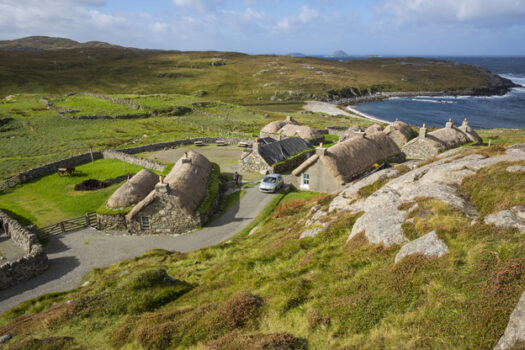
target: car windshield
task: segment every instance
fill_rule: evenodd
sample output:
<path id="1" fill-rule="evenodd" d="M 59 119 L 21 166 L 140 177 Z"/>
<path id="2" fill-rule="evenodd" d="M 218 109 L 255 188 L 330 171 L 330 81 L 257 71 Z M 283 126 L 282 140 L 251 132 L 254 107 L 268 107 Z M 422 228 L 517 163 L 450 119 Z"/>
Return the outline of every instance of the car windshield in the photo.
<path id="1" fill-rule="evenodd" d="M 272 177 L 267 177 L 263 179 L 263 182 L 270 183 L 276 183 L 276 178 Z"/>

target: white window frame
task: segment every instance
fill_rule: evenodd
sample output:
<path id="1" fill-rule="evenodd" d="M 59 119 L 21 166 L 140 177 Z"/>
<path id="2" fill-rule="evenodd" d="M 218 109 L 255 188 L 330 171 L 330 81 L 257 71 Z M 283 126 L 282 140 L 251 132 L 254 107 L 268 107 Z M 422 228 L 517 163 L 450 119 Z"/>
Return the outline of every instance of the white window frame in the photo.
<path id="1" fill-rule="evenodd" d="M 141 230 L 147 230 L 151 229 L 150 221 L 150 217 L 146 216 L 141 216 L 140 219 L 140 224 Z"/>
<path id="2" fill-rule="evenodd" d="M 301 176 L 301 185 L 300 187 L 305 189 L 309 189 L 310 188 L 309 183 L 310 185 L 310 175 L 306 173 L 302 173 Z"/>

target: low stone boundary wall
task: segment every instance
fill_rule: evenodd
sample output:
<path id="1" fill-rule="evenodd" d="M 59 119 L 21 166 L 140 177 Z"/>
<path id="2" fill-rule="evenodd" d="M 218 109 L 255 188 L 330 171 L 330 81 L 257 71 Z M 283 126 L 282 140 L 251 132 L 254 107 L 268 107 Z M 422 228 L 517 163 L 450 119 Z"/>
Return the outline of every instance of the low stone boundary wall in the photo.
<path id="1" fill-rule="evenodd" d="M 102 155 L 104 159 L 116 159 L 121 160 L 127 163 L 132 164 L 146 168 L 158 171 L 165 171 L 166 165 L 147 159 L 133 156 L 124 152 L 107 150 L 109 151 L 102 151 Z"/>
<path id="2" fill-rule="evenodd" d="M 85 153 L 77 155 L 47 164 L 24 171 L 0 183 L 0 192 L 20 184 L 26 183 L 38 178 L 56 173 L 59 168 L 75 167 L 84 164 L 88 163 L 92 160 L 104 159 L 103 153 L 111 150 L 105 151 L 97 151 Z M 114 150 L 114 151 L 124 153 L 129 155 L 138 153 L 149 152 L 178 147 L 184 145 L 192 145 L 196 141 L 201 141 L 204 143 L 214 143 L 219 140 L 223 140 L 231 144 L 236 144 L 243 141 L 249 145 L 253 143 L 253 139 L 239 138 L 211 137 L 197 138 L 178 140 L 128 148 Z M 141 159 L 136 157 L 134 158 Z"/>
<path id="3" fill-rule="evenodd" d="M 152 115 L 146 113 L 140 114 L 134 114 L 116 115 L 112 116 L 106 115 L 91 115 L 69 116 L 65 116 L 64 113 L 59 112 L 58 114 L 64 118 L 69 119 L 131 119 L 148 118 Z"/>
<path id="4" fill-rule="evenodd" d="M 4 230 L 4 234 L 8 235 L 13 244 L 25 251 L 25 255 L 15 260 L 7 261 L 0 263 L 0 290 L 5 289 L 18 283 L 42 273 L 48 266 L 48 261 L 47 256 L 38 240 L 37 236 L 26 229 L 17 221 L 13 219 L 0 210 L 0 222 Z"/>

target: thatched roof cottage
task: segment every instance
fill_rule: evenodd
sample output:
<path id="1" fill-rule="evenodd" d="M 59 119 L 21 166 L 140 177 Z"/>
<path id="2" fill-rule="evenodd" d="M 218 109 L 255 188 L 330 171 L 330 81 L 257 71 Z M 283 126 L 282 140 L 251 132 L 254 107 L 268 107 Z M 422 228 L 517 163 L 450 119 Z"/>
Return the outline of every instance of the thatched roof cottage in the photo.
<path id="1" fill-rule="evenodd" d="M 106 207 L 114 209 L 117 208 L 128 207 L 136 204 L 145 198 L 155 187 L 155 185 L 160 181 L 158 175 L 146 169 L 142 169 L 113 193 L 107 202 Z"/>
<path id="2" fill-rule="evenodd" d="M 354 137 L 327 149 L 320 148 L 316 149 L 316 154 L 310 157 L 292 172 L 292 183 L 296 188 L 314 191 L 330 193 L 339 190 L 346 184 L 365 172 L 372 169 L 376 163 L 378 164 L 390 161 L 401 161 L 403 156 L 398 146 L 394 143 L 392 139 L 382 132 L 377 132 L 369 136 L 362 132 L 359 137 Z"/>
<path id="3" fill-rule="evenodd" d="M 239 162 L 239 170 L 242 172 L 256 172 L 265 174 L 284 171 L 295 167 L 300 164 L 310 156 L 314 148 L 302 138 L 294 137 L 276 141 L 270 138 L 257 139 L 251 148 L 244 149 Z"/>
<path id="4" fill-rule="evenodd" d="M 411 127 L 407 124 L 403 122 L 396 119 L 396 120 L 385 128 L 383 132 L 393 139 L 396 144 L 401 147 L 409 141 L 413 136 L 413 131 Z"/>
<path id="5" fill-rule="evenodd" d="M 480 142 L 481 140 L 475 131 L 468 125 L 468 121 L 465 119 L 460 127 L 456 129 L 450 118 L 444 128 L 428 133 L 425 125 L 420 129 L 419 136 L 406 144 L 402 148 L 403 153 L 409 158 L 422 159 L 426 159 L 437 156 L 440 152 L 471 142 Z"/>
<path id="6" fill-rule="evenodd" d="M 317 144 L 324 141 L 324 135 L 317 130 L 311 127 L 305 125 L 301 125 L 290 116 L 287 116 L 286 120 L 282 121 L 274 121 L 266 125 L 260 132 L 260 138 L 270 137 L 277 140 L 288 137 L 299 137 L 307 141 L 312 144 Z"/>
<path id="7" fill-rule="evenodd" d="M 156 184 L 154 189 L 129 212 L 126 216 L 127 227 L 129 232 L 139 234 L 164 234 L 183 233 L 191 230 L 203 224 L 213 213 L 218 203 L 218 192 L 212 187 L 218 187 L 218 170 L 218 166 L 213 164 L 205 157 L 199 153 L 189 150 L 182 158 L 178 160 L 166 178 Z M 209 203 L 205 208 L 202 203 Z"/>

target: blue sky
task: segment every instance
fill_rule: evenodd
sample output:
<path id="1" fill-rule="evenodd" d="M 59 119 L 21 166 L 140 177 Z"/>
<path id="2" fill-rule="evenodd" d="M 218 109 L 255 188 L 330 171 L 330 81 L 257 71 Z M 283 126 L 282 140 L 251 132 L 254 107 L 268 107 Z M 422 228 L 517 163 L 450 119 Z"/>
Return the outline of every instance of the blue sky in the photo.
<path id="1" fill-rule="evenodd" d="M 80 41 L 98 40 L 132 47 L 186 50 L 207 50 L 238 51 L 250 53 L 279 53 L 300 52 L 308 54 L 329 54 L 336 50 L 343 50 L 352 55 L 368 54 L 391 55 L 525 55 L 525 0 L 295 0 L 75 0 L 0 0 L 0 39 L 11 39 L 33 35 L 42 35 L 66 37 Z"/>

